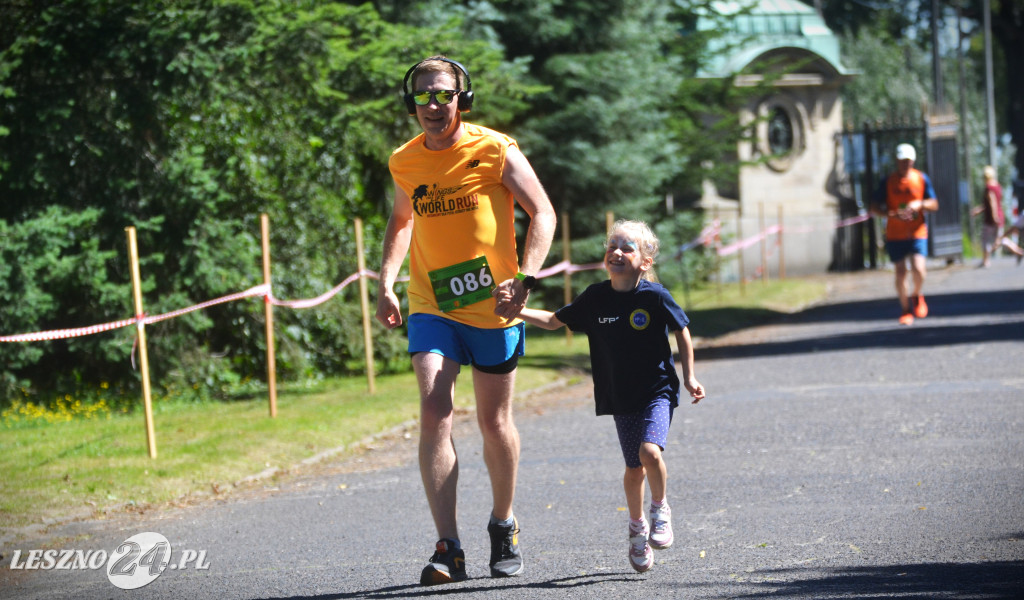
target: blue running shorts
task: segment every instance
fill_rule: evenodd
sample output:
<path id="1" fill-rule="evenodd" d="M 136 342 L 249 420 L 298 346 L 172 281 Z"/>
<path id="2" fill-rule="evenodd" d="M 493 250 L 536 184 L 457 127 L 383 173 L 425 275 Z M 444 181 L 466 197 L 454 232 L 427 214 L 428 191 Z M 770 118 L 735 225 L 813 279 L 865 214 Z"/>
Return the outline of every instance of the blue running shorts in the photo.
<path id="1" fill-rule="evenodd" d="M 432 352 L 454 360 L 462 365 L 472 365 L 479 370 L 486 373 L 504 374 L 515 370 L 519 357 L 525 353 L 525 327 L 522 322 L 511 327 L 492 329 L 474 327 L 435 315 L 416 313 L 408 317 L 408 350 L 411 355 L 420 352 Z"/>
<path id="2" fill-rule="evenodd" d="M 905 259 L 908 255 L 916 253 L 927 257 L 927 239 L 923 239 L 899 240 L 887 241 L 885 245 L 888 254 L 892 262 L 899 262 Z"/>

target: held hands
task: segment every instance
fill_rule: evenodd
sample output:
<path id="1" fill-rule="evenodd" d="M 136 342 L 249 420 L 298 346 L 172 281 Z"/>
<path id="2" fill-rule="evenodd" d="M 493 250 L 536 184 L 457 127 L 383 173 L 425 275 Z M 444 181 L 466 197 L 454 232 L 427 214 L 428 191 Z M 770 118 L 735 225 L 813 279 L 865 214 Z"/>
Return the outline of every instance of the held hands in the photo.
<path id="1" fill-rule="evenodd" d="M 507 320 L 511 320 L 516 318 L 525 306 L 529 292 L 525 288 L 520 280 L 512 278 L 498 284 L 492 292 L 492 295 L 496 301 L 495 314 Z"/>
<path id="2" fill-rule="evenodd" d="M 495 314 L 507 320 L 515 319 L 524 307 L 528 296 L 528 292 L 519 280 L 513 278 L 505 281 L 500 284 L 492 291 L 492 295 L 496 300 Z M 395 329 L 403 324 L 399 301 L 393 290 L 379 290 L 377 308 L 375 316 L 378 321 L 388 329 Z"/>
<path id="3" fill-rule="evenodd" d="M 700 402 L 701 399 L 705 398 L 705 391 L 703 386 L 695 377 L 691 376 L 684 380 L 684 386 L 690 394 L 693 399 L 692 404 L 696 404 Z"/>

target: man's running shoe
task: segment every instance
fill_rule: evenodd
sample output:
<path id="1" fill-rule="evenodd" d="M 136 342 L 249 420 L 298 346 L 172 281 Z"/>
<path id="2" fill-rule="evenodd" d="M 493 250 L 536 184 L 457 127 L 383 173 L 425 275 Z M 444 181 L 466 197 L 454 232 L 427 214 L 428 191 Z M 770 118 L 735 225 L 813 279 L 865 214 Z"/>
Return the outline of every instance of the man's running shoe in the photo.
<path id="1" fill-rule="evenodd" d="M 912 325 L 914 321 L 914 316 L 911 312 L 907 312 L 902 315 L 899 319 L 899 325 Z"/>
<path id="2" fill-rule="evenodd" d="M 504 526 L 493 522 L 489 523 L 487 529 L 491 540 L 490 569 L 492 577 L 510 577 L 520 574 L 524 568 L 523 558 L 519 547 L 518 540 L 519 529 L 517 520 L 513 517 L 513 523 L 509 526 Z"/>
<path id="3" fill-rule="evenodd" d="M 647 522 L 645 521 L 639 525 L 635 525 L 632 521 L 629 527 L 629 556 L 630 564 L 635 571 L 642 573 L 648 570 L 652 567 L 654 562 L 653 551 L 648 542 L 649 535 Z"/>
<path id="4" fill-rule="evenodd" d="M 430 563 L 423 569 L 421 576 L 421 585 L 435 585 L 463 581 L 467 579 L 463 549 L 456 549 L 454 541 L 447 539 L 441 539 L 436 544 L 435 552 L 430 559 Z"/>
<path id="5" fill-rule="evenodd" d="M 672 544 L 674 539 L 671 521 L 671 510 L 666 499 L 660 507 L 656 507 L 652 504 L 650 510 L 650 519 L 651 527 L 649 539 L 649 543 L 652 548 L 659 550 L 669 548 Z"/>
<path id="6" fill-rule="evenodd" d="M 915 299 L 913 312 L 915 317 L 920 318 L 925 318 L 928 314 L 928 307 L 923 295 L 918 295 Z"/>

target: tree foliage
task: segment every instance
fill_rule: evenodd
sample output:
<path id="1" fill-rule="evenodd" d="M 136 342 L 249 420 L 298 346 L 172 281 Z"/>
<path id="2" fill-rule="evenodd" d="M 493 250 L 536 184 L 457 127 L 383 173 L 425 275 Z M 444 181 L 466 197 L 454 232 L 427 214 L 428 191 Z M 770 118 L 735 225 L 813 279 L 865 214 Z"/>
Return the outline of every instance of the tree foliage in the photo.
<path id="1" fill-rule="evenodd" d="M 653 1 L 530 2 L 510 1 L 496 3 L 507 13 L 518 16 L 495 25 L 500 39 L 511 57 L 532 57 L 530 74 L 548 89 L 534 98 L 531 111 L 517 124 L 522 142 L 558 211 L 572 213 L 574 238 L 603 233 L 607 209 L 627 214 L 652 214 L 651 209 L 680 164 L 678 148 L 666 125 L 673 102 L 674 85 L 678 71 L 676 58 L 665 53 L 674 32 L 665 3 Z"/>
<path id="2" fill-rule="evenodd" d="M 4 333 L 89 325 L 132 315 L 124 227 L 137 226 L 147 313 L 159 313 L 235 292 L 261 282 L 258 214 L 271 215 L 275 295 L 282 298 L 317 296 L 357 269 L 352 219 L 362 217 L 371 241 L 384 226 L 390 182 L 385 165 L 390 150 L 413 133 L 411 121 L 399 111 L 395 76 L 424 51 L 401 41 L 426 38 L 424 30 L 384 22 L 370 6 L 312 2 L 76 1 L 14 4 L 0 47 L 0 218 L 5 224 L 4 251 L 16 252 L 21 238 L 32 237 L 38 256 L 88 265 L 56 277 L 39 267 L 29 273 L 13 256 L 0 281 L 0 291 L 20 307 L 3 315 Z M 207 389 L 209 372 L 223 373 L 227 383 L 262 373 L 262 306 L 255 301 L 230 303 L 150 326 L 155 380 L 182 387 Z M 354 315 L 330 306 L 296 313 L 281 311 L 281 374 L 342 373 L 359 366 L 363 343 L 349 338 Z M 53 354 L 28 345 L 0 345 L 6 389 L 40 382 L 62 385 L 131 379 L 127 344 L 112 354 L 110 337 L 89 336 L 67 344 L 80 350 L 54 378 Z M 459 41 L 442 48 L 497 60 L 486 44 Z M 387 366 L 399 353 L 383 335 L 379 357 Z M 74 294 L 97 280 L 121 289 Z M 457 23 L 450 22 L 441 30 L 457 41 Z M 369 243 L 371 265 L 378 248 Z M 19 294 L 25 288 L 38 289 L 38 294 Z"/>
<path id="3" fill-rule="evenodd" d="M 844 52 L 859 63 L 869 62 L 884 69 L 885 77 L 873 70 L 865 70 L 863 79 L 871 82 L 875 89 L 864 83 L 855 83 L 847 88 L 845 102 L 867 95 L 869 99 L 854 100 L 862 110 L 885 95 L 912 96 L 919 94 L 915 87 L 926 91 L 925 100 L 932 95 L 931 55 L 932 37 L 932 2 L 918 2 L 913 11 L 901 0 L 831 0 L 823 4 L 823 16 L 831 28 L 845 35 Z M 1017 149 L 1024 144 L 1024 75 L 1015 67 L 1014 58 L 1024 56 L 1024 0 L 990 0 L 996 127 L 999 132 L 1007 132 Z M 984 88 L 984 59 L 983 0 L 942 1 L 935 17 L 944 42 L 940 46 L 945 97 L 949 101 L 958 97 L 956 64 L 960 53 L 957 29 L 961 29 L 969 41 L 963 57 L 969 63 L 967 93 L 971 95 Z M 907 78 L 892 78 L 896 61 L 903 63 Z M 1017 151 L 1015 165 L 1019 173 L 1024 173 L 1024 153 Z M 885 117 L 885 110 L 876 112 L 873 117 Z M 889 47 L 890 53 L 887 57 L 880 45 Z M 890 99 L 910 101 L 910 97 L 895 97 Z M 956 23 L 958 6 L 962 20 Z M 867 56 L 872 51 L 880 52 L 875 56 Z M 972 147 L 972 152 L 983 153 Z"/>
<path id="4" fill-rule="evenodd" d="M 858 128 L 865 123 L 920 123 L 923 108 L 929 104 L 931 96 L 930 76 L 931 60 L 919 47 L 906 40 L 901 41 L 892 39 L 886 34 L 879 35 L 873 30 L 861 29 L 856 33 L 848 33 L 843 36 L 844 62 L 857 74 L 842 89 L 844 117 L 848 124 Z"/>
<path id="5" fill-rule="evenodd" d="M 313 0 L 3 0 L 0 43 L 0 296 L 11 309 L 0 312 L 0 334 L 83 326 L 123 319 L 134 314 L 124 229 L 137 227 L 146 313 L 157 314 L 243 290 L 262 281 L 259 214 L 270 215 L 274 296 L 284 299 L 316 297 L 356 270 L 354 219 L 363 219 L 368 265 L 378 264 L 392 187 L 386 164 L 390 151 L 419 130 L 401 105 L 401 76 L 416 60 L 441 52 L 469 65 L 477 98 L 470 120 L 509 131 L 519 140 L 559 209 L 573 212 L 573 238 L 602 234 L 605 210 L 658 222 L 665 192 L 699 182 L 697 155 L 700 125 L 690 99 L 716 103 L 719 94 L 693 85 L 680 97 L 680 85 L 700 55 L 680 34 L 697 3 L 611 0 L 482 1 L 384 0 L 371 3 Z M 227 303 L 148 326 L 153 381 L 170 389 L 220 394 L 244 379 L 264 376 L 263 304 L 257 299 Z M 133 327 L 111 333 L 34 344 L 0 344 L 0 395 L 105 385 L 135 386 L 131 363 Z M 350 373 L 364 368 L 355 285 L 334 301 L 309 310 L 276 310 L 279 375 L 288 378 Z M 379 327 L 375 332 L 378 365 L 404 367 L 404 345 Z M 669 230 L 681 236 L 701 225 L 696 219 L 674 219 Z M 600 250 L 585 242 L 573 259 L 587 260 Z"/>

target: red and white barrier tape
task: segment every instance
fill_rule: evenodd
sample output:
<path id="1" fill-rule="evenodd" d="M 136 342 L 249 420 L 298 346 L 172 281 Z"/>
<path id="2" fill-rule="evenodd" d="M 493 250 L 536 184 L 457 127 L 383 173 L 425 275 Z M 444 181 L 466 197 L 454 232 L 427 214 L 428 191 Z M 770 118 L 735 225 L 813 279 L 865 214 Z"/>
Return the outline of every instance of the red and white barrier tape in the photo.
<path id="1" fill-rule="evenodd" d="M 871 217 L 865 214 L 841 220 L 830 226 L 824 227 L 790 227 L 788 226 L 784 228 L 784 233 L 810 233 L 816 231 L 820 231 L 833 229 L 837 229 L 869 220 Z"/>
<path id="2" fill-rule="evenodd" d="M 143 316 L 85 327 L 0 336 L 0 342 L 31 342 L 73 338 L 100 333 L 135 324 L 145 325 L 158 322 L 212 306 L 254 296 L 264 296 L 266 300 L 276 306 L 296 309 L 309 308 L 324 303 L 361 276 L 379 279 L 379 273 L 365 269 L 351 275 L 329 291 L 314 298 L 298 300 L 281 300 L 274 297 L 270 286 L 266 283 L 254 286 L 242 292 L 228 295 L 188 307 L 154 316 Z M 816 228 L 797 228 L 774 225 L 753 236 L 717 249 L 720 256 L 724 256 L 753 245 L 769 235 L 781 232 L 804 233 L 814 231 Z M 543 278 L 564 272 L 570 273 L 604 268 L 603 261 L 579 265 L 564 260 L 538 272 L 536 277 Z M 704 228 L 696 239 L 682 248 L 688 248 L 699 244 L 710 245 L 716 241 L 721 225 L 716 221 Z M 847 226 L 868 220 L 870 215 L 860 215 L 837 222 L 829 229 L 834 229 Z M 398 281 L 408 281 L 408 277 L 402 277 Z"/>
<path id="3" fill-rule="evenodd" d="M 592 263 L 581 265 L 576 265 L 564 260 L 551 266 L 540 270 L 535 276 L 539 279 L 547 277 L 564 272 L 572 273 L 587 270 L 591 270 L 600 269 L 604 267 L 603 263 Z"/>
<path id="4" fill-rule="evenodd" d="M 244 291 L 201 303 L 190 307 L 154 316 L 143 316 L 104 324 L 72 329 L 63 329 L 4 336 L 0 336 L 0 342 L 21 342 L 44 341 L 77 337 L 99 333 L 139 323 L 143 325 L 161 321 L 215 305 L 253 296 L 262 296 L 268 294 L 269 288 L 265 283 Z"/>
<path id="5" fill-rule="evenodd" d="M 54 330 L 12 335 L 0 336 L 0 342 L 29 342 L 71 338 L 99 333 L 123 327 L 136 323 L 139 319 L 133 318 L 102 324 L 79 328 Z"/>
<path id="6" fill-rule="evenodd" d="M 865 214 L 847 218 L 825 227 L 800 227 L 772 225 L 765 230 L 755 235 L 740 241 L 730 244 L 719 249 L 719 255 L 724 256 L 736 252 L 740 249 L 748 247 L 758 242 L 768 235 L 776 234 L 780 232 L 787 233 L 810 233 L 816 231 L 820 231 L 837 229 L 866 221 L 870 219 L 870 215 Z"/>
<path id="7" fill-rule="evenodd" d="M 703 246 L 707 247 L 712 245 L 720 239 L 721 225 L 717 219 L 705 226 L 696 238 L 687 243 L 682 245 L 677 248 L 676 259 L 678 260 L 684 252 L 688 251 L 698 246 Z"/>
<path id="8" fill-rule="evenodd" d="M 724 256 L 731 254 L 748 247 L 760 241 L 770 235 L 776 234 L 784 229 L 778 225 L 772 225 L 755 235 L 734 243 L 730 244 L 719 249 L 718 254 Z"/>
<path id="9" fill-rule="evenodd" d="M 321 295 L 311 299 L 291 300 L 281 300 L 274 297 L 272 293 L 269 296 L 269 301 L 274 305 L 288 308 L 299 309 L 310 308 L 316 306 L 325 302 L 337 294 L 344 288 L 359 279 L 360 275 L 375 279 L 379 279 L 379 273 L 366 269 L 364 269 L 349 276 L 339 284 Z M 397 281 L 402 282 L 410 280 L 407 276 L 397 278 Z"/>
<path id="10" fill-rule="evenodd" d="M 341 291 L 345 287 L 358 279 L 361 275 L 365 274 L 370 276 L 377 277 L 377 274 L 365 270 L 353 274 L 348 277 L 339 284 L 330 290 L 319 296 L 311 299 L 293 300 L 280 300 L 274 297 L 271 292 L 269 300 L 273 305 L 278 306 L 296 309 L 308 308 L 316 306 L 325 302 Z"/>
<path id="11" fill-rule="evenodd" d="M 143 318 L 143 324 L 149 324 L 176 317 L 198 310 L 210 307 L 215 305 L 255 296 L 264 296 L 269 293 L 270 287 L 266 284 L 260 284 L 242 292 L 228 295 L 192 306 L 155 316 L 148 316 Z"/>

